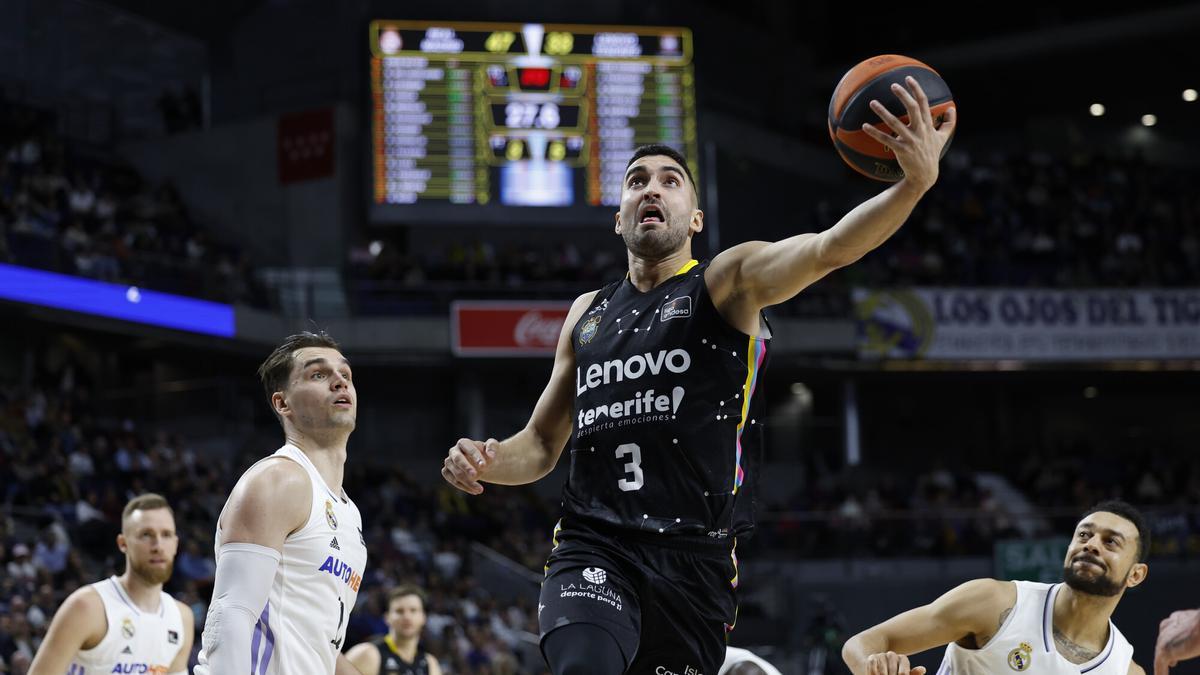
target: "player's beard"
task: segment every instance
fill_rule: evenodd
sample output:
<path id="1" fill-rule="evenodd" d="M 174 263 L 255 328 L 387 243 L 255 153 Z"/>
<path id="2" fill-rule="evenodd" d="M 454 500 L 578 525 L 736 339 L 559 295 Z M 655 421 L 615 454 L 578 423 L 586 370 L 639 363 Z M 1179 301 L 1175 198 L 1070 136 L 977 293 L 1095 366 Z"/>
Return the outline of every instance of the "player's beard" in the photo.
<path id="1" fill-rule="evenodd" d="M 679 250 L 689 233 L 688 221 L 678 222 L 672 217 L 667 222 L 665 227 L 648 230 L 642 229 L 636 221 L 632 226 L 622 228 L 622 237 L 628 250 L 640 258 L 653 260 L 662 259 Z"/>
<path id="2" fill-rule="evenodd" d="M 1105 573 L 1092 578 L 1085 577 L 1075 572 L 1073 561 L 1065 566 L 1063 570 L 1063 580 L 1070 588 L 1085 594 L 1103 597 L 1112 597 L 1117 595 L 1124 589 L 1128 574 L 1119 581 L 1109 578 L 1106 568 Z"/>
<path id="3" fill-rule="evenodd" d="M 145 583 L 149 585 L 154 585 L 165 584 L 170 578 L 173 572 L 173 560 L 168 562 L 164 567 L 156 567 L 149 564 L 150 563 L 143 564 L 130 560 L 131 571 Z"/>

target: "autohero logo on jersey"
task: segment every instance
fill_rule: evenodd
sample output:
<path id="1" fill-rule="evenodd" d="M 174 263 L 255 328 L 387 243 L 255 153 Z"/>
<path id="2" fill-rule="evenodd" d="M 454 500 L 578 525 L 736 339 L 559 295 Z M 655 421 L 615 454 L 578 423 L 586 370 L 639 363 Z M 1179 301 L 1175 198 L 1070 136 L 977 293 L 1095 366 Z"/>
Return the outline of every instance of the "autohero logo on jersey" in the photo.
<path id="1" fill-rule="evenodd" d="M 110 673 L 117 674 L 160 675 L 167 675 L 168 671 L 167 666 L 159 665 L 152 666 L 144 663 L 116 663 Z"/>
<path id="2" fill-rule="evenodd" d="M 318 572 L 327 572 L 340 579 L 354 591 L 358 592 L 362 579 L 361 575 L 355 572 L 348 563 L 343 562 L 334 556 L 330 555 L 320 567 Z"/>
<path id="3" fill-rule="evenodd" d="M 587 568 L 582 571 L 583 582 L 560 583 L 560 598 L 585 598 L 608 604 L 620 612 L 623 608 L 623 600 L 617 591 L 606 585 L 607 575 L 602 568 Z"/>
<path id="4" fill-rule="evenodd" d="M 577 423 L 577 435 L 582 435 L 618 426 L 670 420 L 677 412 L 685 394 L 684 387 L 674 386 L 669 393 L 648 389 L 636 392 L 633 396 L 587 408 L 580 408 Z M 693 362 L 690 355 L 685 349 L 671 349 L 650 353 L 636 354 L 624 359 L 614 359 L 577 367 L 577 396 L 581 396 L 590 390 L 594 391 L 612 383 L 638 379 L 647 375 L 674 374 L 679 375 L 687 372 Z"/>

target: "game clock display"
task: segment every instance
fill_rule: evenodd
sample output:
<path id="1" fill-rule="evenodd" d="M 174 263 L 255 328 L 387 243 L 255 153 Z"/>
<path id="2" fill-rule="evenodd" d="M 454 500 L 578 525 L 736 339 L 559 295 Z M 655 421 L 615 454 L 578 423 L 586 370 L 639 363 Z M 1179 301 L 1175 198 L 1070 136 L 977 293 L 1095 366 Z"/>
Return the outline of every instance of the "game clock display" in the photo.
<path id="1" fill-rule="evenodd" d="M 379 20 L 370 25 L 372 113 L 372 216 L 375 221 L 434 222 L 592 222 L 599 212 L 611 214 L 617 207 L 626 163 L 638 145 L 663 142 L 683 152 L 694 175 L 698 174 L 691 31 L 684 28 L 534 24 L 440 23 Z"/>

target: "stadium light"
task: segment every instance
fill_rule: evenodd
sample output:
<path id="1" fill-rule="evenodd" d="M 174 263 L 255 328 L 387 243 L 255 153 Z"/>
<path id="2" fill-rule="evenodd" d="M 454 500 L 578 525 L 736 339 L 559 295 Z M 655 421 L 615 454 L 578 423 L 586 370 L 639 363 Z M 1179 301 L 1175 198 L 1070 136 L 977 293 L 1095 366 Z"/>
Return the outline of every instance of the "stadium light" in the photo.
<path id="1" fill-rule="evenodd" d="M 1146 114 L 1142 116 L 1141 121 L 1142 124 L 1147 127 L 1153 127 L 1157 122 L 1157 116 L 1153 114 Z"/>
<path id="2" fill-rule="evenodd" d="M 1189 102 L 1194 102 L 1198 99 L 1198 94 L 1197 90 L 1192 88 L 1184 89 L 1182 96 L 1184 101 Z"/>
<path id="3" fill-rule="evenodd" d="M 1089 110 L 1090 114 L 1094 117 L 1099 117 L 1104 115 L 1105 111 L 1105 105 L 1098 103 L 1094 103 L 1090 105 Z"/>

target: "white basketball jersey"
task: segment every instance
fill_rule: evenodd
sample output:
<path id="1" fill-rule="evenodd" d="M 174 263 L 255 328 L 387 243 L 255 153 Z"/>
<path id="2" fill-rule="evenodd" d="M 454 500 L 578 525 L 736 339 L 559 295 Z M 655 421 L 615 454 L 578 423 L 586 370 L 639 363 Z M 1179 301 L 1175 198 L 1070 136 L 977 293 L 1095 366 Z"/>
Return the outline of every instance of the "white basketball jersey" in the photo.
<path id="1" fill-rule="evenodd" d="M 68 670 L 68 675 L 83 675 L 119 673 L 142 673 L 165 675 L 184 643 L 183 625 L 179 607 L 172 597 L 164 592 L 160 594 L 159 608 L 152 612 L 144 611 L 135 605 L 114 575 L 113 577 L 90 585 L 101 597 L 107 621 L 107 630 L 101 641 L 92 649 L 79 651 Z"/>
<path id="2" fill-rule="evenodd" d="M 249 658 L 253 675 L 333 675 L 337 656 L 343 644 L 350 613 L 355 605 L 367 558 L 360 514 L 356 506 L 345 494 L 335 495 L 302 450 L 286 444 L 270 457 L 285 457 L 301 465 L 308 474 L 312 488 L 312 502 L 308 519 L 304 525 L 285 539 L 281 556 L 267 602 L 254 629 Z M 224 540 L 219 523 L 214 541 L 218 554 Z M 201 663 L 206 661 L 202 650 Z"/>
<path id="3" fill-rule="evenodd" d="M 1108 642 L 1096 657 L 1083 664 L 1073 664 L 1058 652 L 1053 637 L 1053 610 L 1055 598 L 1063 585 L 1016 581 L 1017 593 L 1016 604 L 998 632 L 981 649 L 966 649 L 952 643 L 948 645 L 938 675 L 980 675 L 1000 673 L 1025 672 L 1038 675 L 1078 675 L 1083 672 L 1092 675 L 1127 675 L 1132 658 L 1133 648 L 1110 620 Z"/>

